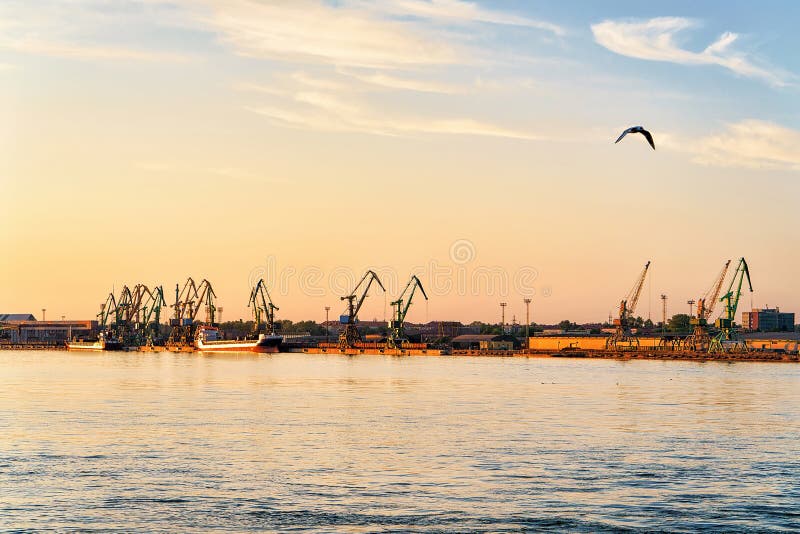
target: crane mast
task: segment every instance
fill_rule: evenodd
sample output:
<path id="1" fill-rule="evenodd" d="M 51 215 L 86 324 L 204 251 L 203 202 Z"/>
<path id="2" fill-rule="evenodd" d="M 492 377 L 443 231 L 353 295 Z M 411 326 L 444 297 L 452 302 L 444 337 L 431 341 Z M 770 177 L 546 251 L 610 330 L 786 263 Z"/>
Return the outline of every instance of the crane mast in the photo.
<path id="1" fill-rule="evenodd" d="M 350 294 L 339 298 L 347 301 L 347 306 L 345 314 L 340 315 L 340 323 L 344 326 L 339 337 L 339 346 L 342 348 L 352 348 L 357 342 L 361 341 L 361 337 L 357 329 L 357 316 L 364 302 L 372 283 L 376 282 L 381 289 L 385 292 L 385 288 L 374 271 L 368 270 Z M 359 297 L 359 290 L 363 285 L 363 289 Z"/>
<path id="2" fill-rule="evenodd" d="M 743 281 L 747 279 L 749 291 L 753 293 L 748 264 L 743 256 L 739 262 L 725 294 L 718 300 L 725 303 L 725 308 L 721 317 L 716 320 L 715 326 L 721 330 L 711 341 L 709 345 L 709 353 L 739 351 L 747 351 L 746 343 L 737 337 L 735 318 L 742 291 Z"/>
<path id="3" fill-rule="evenodd" d="M 391 302 L 393 309 L 393 318 L 389 324 L 390 332 L 387 340 L 389 348 L 396 348 L 405 341 L 407 341 L 404 329 L 405 318 L 412 303 L 417 287 L 427 301 L 428 297 L 417 275 L 413 275 L 396 301 Z M 405 299 L 406 292 L 408 295 L 407 299 Z"/>
<path id="4" fill-rule="evenodd" d="M 615 322 L 615 331 L 606 341 L 606 348 L 613 350 L 637 349 L 639 345 L 639 338 L 631 332 L 632 325 L 635 311 L 651 262 L 648 260 L 625 299 L 620 302 L 618 319 Z"/>

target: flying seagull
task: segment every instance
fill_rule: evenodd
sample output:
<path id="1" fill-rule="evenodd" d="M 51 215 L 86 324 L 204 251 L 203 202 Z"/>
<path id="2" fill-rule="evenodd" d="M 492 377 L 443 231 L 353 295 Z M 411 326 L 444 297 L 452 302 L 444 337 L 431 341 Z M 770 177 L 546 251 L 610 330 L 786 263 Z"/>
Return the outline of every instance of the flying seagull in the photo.
<path id="1" fill-rule="evenodd" d="M 623 131 L 619 138 L 615 142 L 615 144 L 622 140 L 625 135 L 629 133 L 641 133 L 647 140 L 651 147 L 655 150 L 654 140 L 650 132 L 646 130 L 641 126 L 633 126 Z"/>

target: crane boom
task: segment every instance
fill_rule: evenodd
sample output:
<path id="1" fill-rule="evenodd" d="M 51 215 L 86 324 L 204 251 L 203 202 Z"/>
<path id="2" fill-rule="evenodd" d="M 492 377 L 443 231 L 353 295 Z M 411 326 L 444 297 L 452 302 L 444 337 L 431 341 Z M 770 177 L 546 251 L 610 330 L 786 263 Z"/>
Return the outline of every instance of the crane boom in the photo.
<path id="1" fill-rule="evenodd" d="M 629 294 L 627 307 L 628 315 L 632 316 L 635 311 L 645 280 L 651 262 L 649 260 L 645 265 L 637 281 Z"/>
<path id="2" fill-rule="evenodd" d="M 116 300 L 113 292 L 110 292 L 105 302 L 101 306 L 100 312 L 97 315 L 99 322 L 100 329 L 103 330 L 107 325 L 108 319 L 111 314 L 116 312 Z"/>
<path id="3" fill-rule="evenodd" d="M 194 308 L 194 312 L 191 317 L 192 321 L 194 321 L 200 308 L 200 304 L 205 304 L 206 313 L 207 315 L 206 322 L 213 325 L 215 322 L 215 317 L 216 307 L 214 303 L 214 299 L 216 295 L 210 283 L 207 279 L 203 279 L 197 289 L 198 299 L 197 304 Z"/>
<path id="4" fill-rule="evenodd" d="M 643 269 L 625 299 L 620 302 L 619 309 L 619 316 L 615 323 L 615 331 L 606 341 L 606 348 L 616 350 L 624 350 L 633 349 L 639 346 L 639 340 L 637 336 L 633 334 L 631 329 L 633 316 L 651 263 L 648 260 Z"/>
<path id="5" fill-rule="evenodd" d="M 343 329 L 340 333 L 339 342 L 340 347 L 353 347 L 356 342 L 360 341 L 360 336 L 356 326 L 357 316 L 364 302 L 374 280 L 385 293 L 385 289 L 376 273 L 372 270 L 368 270 L 353 290 L 351 294 L 339 298 L 347 301 L 347 305 L 346 314 L 340 315 L 340 322 L 345 325 Z M 359 289 L 363 286 L 360 296 L 358 294 Z"/>
<path id="6" fill-rule="evenodd" d="M 698 301 L 698 319 L 706 320 L 712 315 L 720 296 L 721 289 L 728 271 L 731 260 L 727 260 L 711 289 L 701 298 Z"/>
<path id="7" fill-rule="evenodd" d="M 390 302 L 394 309 L 393 320 L 389 323 L 390 331 L 388 341 L 390 347 L 395 347 L 405 339 L 404 325 L 406 316 L 412 303 L 415 292 L 418 287 L 426 301 L 428 297 L 417 275 L 413 275 L 396 301 Z M 406 292 L 408 295 L 407 299 L 405 299 Z M 405 301 L 405 306 L 402 305 Z"/>
<path id="8" fill-rule="evenodd" d="M 275 329 L 274 316 L 274 311 L 280 309 L 273 304 L 265 283 L 263 279 L 259 279 L 257 283 L 251 291 L 248 307 L 252 305 L 254 318 L 254 328 L 257 332 L 261 329 L 262 321 L 262 314 L 266 318 L 265 325 L 267 329 L 270 333 L 274 333 Z"/>
<path id="9" fill-rule="evenodd" d="M 701 351 L 711 346 L 711 336 L 709 332 L 709 324 L 708 320 L 713 313 L 728 271 L 731 261 L 727 260 L 723 267 L 706 293 L 697 300 L 696 316 L 690 317 L 690 324 L 693 328 L 692 333 L 682 341 L 684 349 L 692 351 Z"/>
<path id="10" fill-rule="evenodd" d="M 734 275 L 729 284 L 727 292 L 720 298 L 720 302 L 725 302 L 726 304 L 723 316 L 717 322 L 721 328 L 732 328 L 734 324 L 736 311 L 737 311 L 744 279 L 746 277 L 748 282 L 749 290 L 752 294 L 753 290 L 749 272 L 749 267 L 743 256 L 740 260 Z M 734 292 L 734 286 L 736 286 L 736 290 Z"/>
<path id="11" fill-rule="evenodd" d="M 142 308 L 143 312 L 143 324 L 148 325 L 153 318 L 156 325 L 160 323 L 160 314 L 162 306 L 165 306 L 166 304 L 163 294 L 163 286 L 156 286 L 152 291 L 148 291 L 148 297 L 143 304 Z"/>
<path id="12" fill-rule="evenodd" d="M 708 351 L 712 353 L 737 351 L 748 352 L 746 342 L 738 337 L 736 332 L 735 317 L 742 291 L 743 282 L 747 277 L 749 292 L 753 291 L 749 270 L 746 260 L 742 257 L 739 262 L 725 294 L 718 300 L 725 303 L 725 308 L 721 317 L 715 321 L 715 326 L 720 329 L 719 333 L 710 341 Z"/>
<path id="13" fill-rule="evenodd" d="M 189 277 L 180 291 L 177 283 L 175 290 L 176 299 L 173 307 L 175 311 L 175 319 L 179 325 L 186 318 L 193 318 L 194 314 L 195 301 L 198 297 L 197 287 L 193 279 Z"/>
<path id="14" fill-rule="evenodd" d="M 121 290 L 119 298 L 117 299 L 117 303 L 115 317 L 115 321 L 118 327 L 130 320 L 130 311 L 132 307 L 132 295 L 130 289 L 125 285 Z"/>
<path id="15" fill-rule="evenodd" d="M 354 308 L 352 316 L 356 317 L 364 302 L 373 281 L 377 282 L 377 283 L 384 292 L 386 290 L 377 275 L 373 270 L 368 270 L 364 275 L 361 280 L 356 286 L 350 296 L 342 297 L 341 300 L 350 299 L 355 296 L 360 286 L 366 281 L 366 285 L 358 300 L 357 304 Z"/>

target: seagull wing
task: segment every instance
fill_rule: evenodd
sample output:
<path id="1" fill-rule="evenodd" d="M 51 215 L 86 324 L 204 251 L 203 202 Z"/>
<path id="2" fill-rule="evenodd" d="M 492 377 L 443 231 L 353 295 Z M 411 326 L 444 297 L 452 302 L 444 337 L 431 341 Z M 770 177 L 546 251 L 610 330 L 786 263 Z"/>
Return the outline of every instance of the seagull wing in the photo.
<path id="1" fill-rule="evenodd" d="M 624 138 L 626 134 L 631 132 L 631 128 L 629 128 L 622 132 L 622 133 L 615 142 L 615 144 L 617 143 Z"/>
<path id="2" fill-rule="evenodd" d="M 642 129 L 639 133 L 642 133 L 647 140 L 651 147 L 655 150 L 655 147 L 653 138 L 650 132 L 646 130 Z"/>

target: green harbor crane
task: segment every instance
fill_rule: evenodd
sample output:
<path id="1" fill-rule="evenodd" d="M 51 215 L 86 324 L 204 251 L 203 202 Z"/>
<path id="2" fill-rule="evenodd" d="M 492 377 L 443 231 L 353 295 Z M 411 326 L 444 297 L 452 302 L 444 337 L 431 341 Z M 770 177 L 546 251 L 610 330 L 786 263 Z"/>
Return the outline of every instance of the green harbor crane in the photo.
<path id="1" fill-rule="evenodd" d="M 343 326 L 339 336 L 339 344 L 340 348 L 352 348 L 357 343 L 362 340 L 357 328 L 357 316 L 364 302 L 373 281 L 385 292 L 385 288 L 374 271 L 368 270 L 353 290 L 351 294 L 339 298 L 347 301 L 346 313 L 340 315 L 340 322 Z M 363 289 L 359 297 L 358 292 L 363 285 Z"/>
<path id="2" fill-rule="evenodd" d="M 633 325 L 634 314 L 649 268 L 651 262 L 648 261 L 641 272 L 634 285 L 629 292 L 625 299 L 620 302 L 619 309 L 619 317 L 614 321 L 615 331 L 606 341 L 606 349 L 611 350 L 634 350 L 639 347 L 639 340 L 637 335 L 633 334 L 631 329 Z"/>
<path id="3" fill-rule="evenodd" d="M 389 334 L 387 339 L 387 343 L 390 348 L 395 348 L 400 347 L 403 343 L 408 341 L 405 334 L 404 327 L 405 319 L 411 305 L 417 287 L 427 301 L 428 299 L 424 289 L 417 275 L 413 275 L 396 301 L 390 302 L 393 309 L 393 317 L 389 324 Z M 407 292 L 409 295 L 405 298 Z"/>
<path id="4" fill-rule="evenodd" d="M 276 326 L 274 319 L 274 312 L 279 309 L 272 301 L 263 279 L 259 279 L 257 283 L 251 291 L 248 307 L 252 306 L 253 310 L 254 324 L 254 333 L 258 334 L 262 333 L 275 334 Z"/>
<path id="5" fill-rule="evenodd" d="M 721 331 L 710 340 L 708 353 L 734 352 L 746 352 L 748 349 L 745 341 L 740 339 L 736 330 L 735 317 L 742 291 L 743 282 L 746 276 L 749 292 L 753 293 L 748 264 L 743 256 L 739 262 L 737 268 L 725 294 L 718 300 L 725 303 L 725 308 L 721 317 L 716 320 L 715 325 Z"/>
<path id="6" fill-rule="evenodd" d="M 147 290 L 147 298 L 143 303 L 141 307 L 142 313 L 141 317 L 140 330 L 143 340 L 145 344 L 152 345 L 156 343 L 160 335 L 160 324 L 161 308 L 167 305 L 163 295 L 163 290 L 162 286 L 156 286 L 152 290 Z"/>
<path id="7" fill-rule="evenodd" d="M 711 339 L 708 320 L 712 314 L 718 301 L 724 281 L 730 266 L 731 260 L 727 260 L 722 269 L 715 279 L 708 291 L 701 297 L 697 301 L 696 315 L 690 318 L 690 323 L 693 328 L 693 332 L 683 342 L 684 349 L 694 351 L 704 350 L 709 346 Z"/>
<path id="8" fill-rule="evenodd" d="M 207 279 L 203 279 L 197 289 L 198 295 L 198 304 L 195 308 L 192 318 L 193 323 L 202 304 L 204 308 L 206 315 L 204 323 L 212 326 L 216 325 L 216 309 L 215 301 L 216 295 L 210 283 Z"/>
<path id="9" fill-rule="evenodd" d="M 116 299 L 112 291 L 110 292 L 105 302 L 101 304 L 100 311 L 97 315 L 100 331 L 104 331 L 109 327 L 108 321 L 111 314 L 116 314 Z"/>

